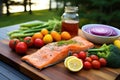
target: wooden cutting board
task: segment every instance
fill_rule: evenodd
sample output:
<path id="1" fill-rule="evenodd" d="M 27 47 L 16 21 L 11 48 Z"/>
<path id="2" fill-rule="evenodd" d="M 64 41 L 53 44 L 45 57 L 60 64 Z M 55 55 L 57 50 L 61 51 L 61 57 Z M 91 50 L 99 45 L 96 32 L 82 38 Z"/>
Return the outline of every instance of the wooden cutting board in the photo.
<path id="1" fill-rule="evenodd" d="M 105 67 L 100 69 L 101 70 L 90 69 L 92 70 L 86 70 L 82 69 L 81 71 L 74 73 L 75 72 L 71 72 L 65 68 L 63 62 L 60 63 L 47 68 L 42 70 L 41 71 L 26 63 L 22 61 L 21 62 L 21 57 L 23 56 L 18 55 L 13 51 L 9 48 L 8 44 L 8 40 L 3 40 L 1 41 L 0 42 L 0 60 L 1 60 L 9 64 L 18 70 L 27 75 L 34 80 L 43 80 L 41 79 L 46 80 L 116 80 L 114 79 L 119 80 L 120 78 L 119 73 L 120 75 L 120 68 L 116 69 L 109 68 Z M 27 53 L 28 54 L 35 52 L 38 49 L 29 49 Z"/>

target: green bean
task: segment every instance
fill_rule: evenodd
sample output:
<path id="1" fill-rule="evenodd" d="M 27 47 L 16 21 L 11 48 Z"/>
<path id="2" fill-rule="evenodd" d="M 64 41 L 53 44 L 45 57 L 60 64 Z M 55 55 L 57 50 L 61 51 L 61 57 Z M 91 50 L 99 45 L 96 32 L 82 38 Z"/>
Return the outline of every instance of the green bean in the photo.
<path id="1" fill-rule="evenodd" d="M 40 32 L 42 30 L 40 29 L 31 29 L 23 31 L 23 33 L 31 33 Z"/>
<path id="2" fill-rule="evenodd" d="M 41 25 L 39 26 L 33 27 L 30 29 L 40 29 L 48 27 L 50 25 Z"/>
<path id="3" fill-rule="evenodd" d="M 27 28 L 38 26 L 43 24 L 43 22 L 33 22 L 31 23 L 24 23 L 19 26 L 22 27 L 29 27 Z"/>
<path id="4" fill-rule="evenodd" d="M 7 33 L 8 35 L 9 36 L 15 33 L 18 33 L 22 31 L 18 30 L 13 30 L 15 31 L 11 31 Z"/>
<path id="5" fill-rule="evenodd" d="M 26 30 L 30 28 L 27 27 L 20 27 L 19 30 Z"/>
<path id="6" fill-rule="evenodd" d="M 53 19 L 55 20 L 49 20 L 48 22 L 42 23 L 44 22 L 39 22 L 27 23 L 21 24 L 19 29 L 17 30 L 12 31 L 8 33 L 8 36 L 11 38 L 17 38 L 22 39 L 27 36 L 31 36 L 35 34 L 33 33 L 39 32 L 44 28 L 45 28 L 49 31 L 55 30 L 59 32 L 61 29 L 60 25 L 61 26 L 60 24 L 62 23 L 60 21 Z"/>
<path id="7" fill-rule="evenodd" d="M 17 38 L 22 37 L 31 36 L 35 33 L 30 33 L 26 34 L 22 33 L 16 33 L 14 34 L 13 34 L 9 37 L 12 38 Z"/>

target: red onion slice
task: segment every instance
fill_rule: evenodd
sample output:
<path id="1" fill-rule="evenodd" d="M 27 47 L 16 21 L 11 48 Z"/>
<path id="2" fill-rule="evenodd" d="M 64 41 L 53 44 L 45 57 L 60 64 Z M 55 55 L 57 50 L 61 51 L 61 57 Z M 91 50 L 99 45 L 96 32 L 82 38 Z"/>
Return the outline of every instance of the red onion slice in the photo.
<path id="1" fill-rule="evenodd" d="M 117 34 L 117 32 L 113 29 L 107 26 L 95 26 L 91 27 L 84 30 L 89 33 L 94 35 L 105 36 L 116 36 Z"/>

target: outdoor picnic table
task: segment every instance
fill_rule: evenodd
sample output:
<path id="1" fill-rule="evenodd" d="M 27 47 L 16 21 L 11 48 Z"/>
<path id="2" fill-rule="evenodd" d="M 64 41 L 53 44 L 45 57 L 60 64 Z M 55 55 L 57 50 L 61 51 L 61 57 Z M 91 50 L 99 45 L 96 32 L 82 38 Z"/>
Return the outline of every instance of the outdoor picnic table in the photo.
<path id="1" fill-rule="evenodd" d="M 5 62 L 5 61 L 0 58 L 0 80 L 33 80 L 26 75 L 17 70 L 13 67 Z M 9 26 L 1 28 L 0 29 L 0 41 L 8 40 L 10 38 L 7 36 L 7 32 L 18 29 L 19 27 L 19 25 L 11 25 L 13 26 Z M 0 52 L 0 56 L 1 58 L 1 54 Z"/>
<path id="2" fill-rule="evenodd" d="M 12 52 L 8 45 L 9 39 L 7 35 L 7 32 L 18 29 L 19 28 L 19 24 L 16 25 L 10 26 L 9 26 L 2 28 L 0 28 L 0 80 L 120 80 L 120 68 L 110 68 L 106 67 L 102 68 L 99 70 L 92 69 L 90 70 L 86 70 L 82 69 L 81 71 L 74 73 L 75 72 L 71 72 L 65 68 L 63 62 L 57 64 L 42 70 L 39 70 L 30 65 L 25 63 L 26 62 L 21 61 L 21 56 L 16 54 L 13 50 Z M 31 49 L 30 48 L 29 53 L 35 52 L 37 50 L 33 49 Z M 79 35 L 82 35 L 82 33 L 80 29 L 79 31 Z"/>

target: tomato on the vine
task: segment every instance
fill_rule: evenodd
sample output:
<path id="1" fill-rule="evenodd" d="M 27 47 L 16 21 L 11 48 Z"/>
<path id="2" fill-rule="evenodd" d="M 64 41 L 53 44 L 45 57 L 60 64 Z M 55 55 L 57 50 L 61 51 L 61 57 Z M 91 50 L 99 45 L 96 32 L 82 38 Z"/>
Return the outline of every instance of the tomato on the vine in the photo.
<path id="1" fill-rule="evenodd" d="M 15 48 L 18 42 L 20 42 L 20 40 L 18 39 L 11 39 L 9 42 L 9 47 L 13 50 L 15 50 Z"/>
<path id="2" fill-rule="evenodd" d="M 24 41 L 27 45 L 28 47 L 32 47 L 33 43 L 33 38 L 31 37 L 26 37 L 25 36 Z"/>
<path id="3" fill-rule="evenodd" d="M 17 51 L 15 52 L 21 55 L 26 54 L 27 50 L 27 44 L 24 42 L 19 42 L 16 46 L 15 50 Z"/>

